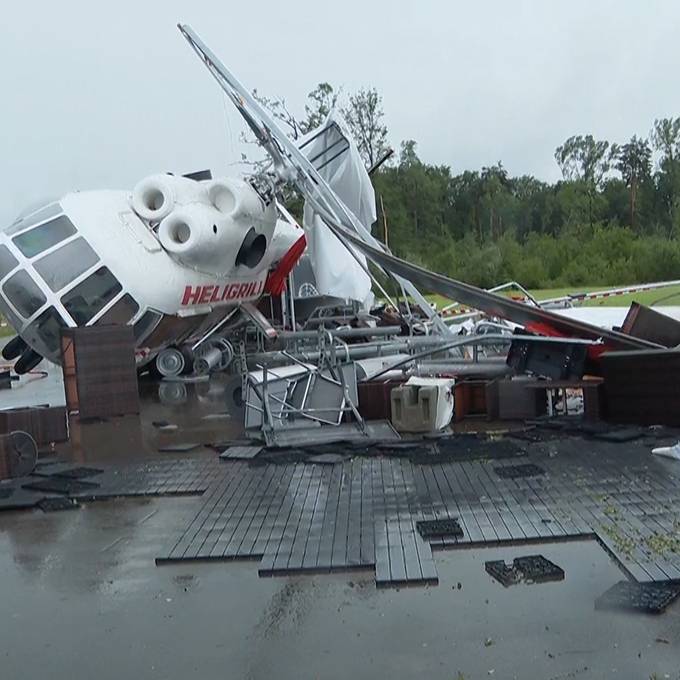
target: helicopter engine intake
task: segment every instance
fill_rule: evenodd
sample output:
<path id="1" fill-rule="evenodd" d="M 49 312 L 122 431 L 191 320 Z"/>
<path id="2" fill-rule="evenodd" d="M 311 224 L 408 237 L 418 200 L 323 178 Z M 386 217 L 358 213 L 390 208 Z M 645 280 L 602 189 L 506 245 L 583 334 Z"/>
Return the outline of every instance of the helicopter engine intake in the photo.
<path id="1" fill-rule="evenodd" d="M 239 267 L 253 272 L 260 270 L 276 224 L 276 211 L 273 204 L 266 206 L 260 197 L 248 183 L 233 178 L 202 181 L 168 175 L 155 175 L 140 181 L 133 191 L 131 203 L 135 212 L 153 228 L 158 221 L 157 236 L 163 248 L 180 262 L 197 270 L 218 274 L 226 274 Z"/>

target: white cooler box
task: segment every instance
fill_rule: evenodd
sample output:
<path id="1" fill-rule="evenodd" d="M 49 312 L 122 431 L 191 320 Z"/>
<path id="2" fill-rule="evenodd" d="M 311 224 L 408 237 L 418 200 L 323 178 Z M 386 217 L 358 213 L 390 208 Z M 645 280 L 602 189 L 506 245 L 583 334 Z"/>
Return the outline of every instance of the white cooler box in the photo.
<path id="1" fill-rule="evenodd" d="M 442 429 L 450 423 L 453 413 L 454 403 L 453 388 L 455 380 L 449 379 L 418 377 L 413 376 L 403 386 L 392 388 L 391 397 L 391 415 L 392 423 L 397 431 L 408 432 L 434 432 Z"/>

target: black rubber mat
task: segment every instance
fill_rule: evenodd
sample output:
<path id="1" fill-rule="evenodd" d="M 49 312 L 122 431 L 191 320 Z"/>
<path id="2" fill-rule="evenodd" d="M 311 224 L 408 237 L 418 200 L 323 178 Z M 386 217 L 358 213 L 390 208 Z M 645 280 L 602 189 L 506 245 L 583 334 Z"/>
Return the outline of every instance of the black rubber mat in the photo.
<path id="1" fill-rule="evenodd" d="M 229 447 L 220 454 L 220 459 L 251 459 L 258 455 L 262 451 L 263 447 L 261 446 L 254 446 L 248 445 L 246 446 L 233 446 Z"/>
<path id="2" fill-rule="evenodd" d="M 507 587 L 522 582 L 529 584 L 564 580 L 565 575 L 564 570 L 540 554 L 515 558 L 512 565 L 508 564 L 501 560 L 485 562 L 485 570 L 503 585 Z"/>
<path id="3" fill-rule="evenodd" d="M 512 432 L 509 432 L 505 435 L 509 438 L 531 443 L 536 443 L 546 441 L 548 438 L 545 431 L 538 430 L 534 428 L 535 429 L 524 430 L 520 430 Z"/>
<path id="4" fill-rule="evenodd" d="M 0 488 L 0 499 L 6 499 L 13 495 L 14 490 L 13 488 Z"/>
<path id="5" fill-rule="evenodd" d="M 495 579 L 500 582 L 503 586 L 507 587 L 515 584 L 521 582 L 521 575 L 514 567 L 507 564 L 502 560 L 498 560 L 494 561 L 489 561 L 485 562 L 485 570 Z"/>
<path id="6" fill-rule="evenodd" d="M 647 583 L 643 582 L 620 581 L 595 600 L 595 609 L 620 609 L 655 614 L 662 613 L 680 594 L 680 582 L 675 581 Z"/>
<path id="7" fill-rule="evenodd" d="M 344 456 L 340 454 L 325 453 L 314 456 L 309 457 L 306 462 L 312 464 L 328 464 L 332 465 L 344 462 L 344 461 L 349 459 L 348 455 Z"/>
<path id="8" fill-rule="evenodd" d="M 28 490 L 69 494 L 86 492 L 98 488 L 99 484 L 60 477 L 52 476 L 53 477 L 44 478 L 37 481 L 22 485 L 22 488 Z"/>
<path id="9" fill-rule="evenodd" d="M 522 579 L 528 583 L 540 583 L 563 580 L 565 576 L 564 570 L 540 554 L 515 558 L 513 561 L 514 568 L 522 574 Z"/>
<path id="10" fill-rule="evenodd" d="M 432 462 L 432 456 L 438 453 L 433 443 L 418 441 L 397 441 L 393 442 L 380 443 L 372 447 L 367 451 L 366 455 L 387 455 L 391 457 L 399 457 L 408 458 L 415 462 L 424 462 L 428 461 Z"/>
<path id="11" fill-rule="evenodd" d="M 171 444 L 159 447 L 156 449 L 160 452 L 177 453 L 184 453 L 193 450 L 203 445 L 200 443 L 194 442 L 192 443 L 183 443 Z"/>
<path id="12" fill-rule="evenodd" d="M 54 465 L 58 462 L 56 455 L 50 455 L 46 456 L 41 456 L 35 466 L 35 469 L 38 470 Z"/>
<path id="13" fill-rule="evenodd" d="M 77 480 L 92 477 L 103 473 L 103 469 L 84 467 L 78 467 L 61 471 L 51 474 L 50 476 L 63 478 Z"/>
<path id="14" fill-rule="evenodd" d="M 506 479 L 512 479 L 537 476 L 545 474 L 545 470 L 538 465 L 527 463 L 528 464 L 514 465 L 510 465 L 502 467 L 494 467 L 493 470 L 499 477 Z"/>
<path id="15" fill-rule="evenodd" d="M 621 429 L 614 429 L 609 431 L 596 433 L 592 435 L 597 439 L 617 443 L 625 443 L 640 438 L 646 434 L 645 430 L 638 428 L 625 428 Z"/>
<path id="16" fill-rule="evenodd" d="M 462 538 L 464 533 L 456 517 L 448 519 L 434 520 L 424 520 L 416 522 L 416 527 L 421 536 L 425 539 L 442 538 L 447 537 Z"/>
<path id="17" fill-rule="evenodd" d="M 158 492 L 176 491 L 188 468 L 207 466 L 193 484 L 193 489 L 209 489 L 195 506 L 195 513 L 158 556 L 159 563 L 182 560 L 260 558 L 259 573 L 267 576 L 303 571 L 324 571 L 359 567 L 374 568 L 378 584 L 420 583 L 436 574 L 431 549 L 467 545 L 516 545 L 596 537 L 632 580 L 666 582 L 669 574 L 680 573 L 680 554 L 670 537 L 658 537 L 659 523 L 672 528 L 680 519 L 680 468 L 659 462 L 640 446 L 623 446 L 564 435 L 555 441 L 556 456 L 533 450 L 522 462 L 540 465 L 546 476 L 506 481 L 494 473 L 492 468 L 518 464 L 520 460 L 443 462 L 422 465 L 383 450 L 379 455 L 357 455 L 351 445 L 337 447 L 351 459 L 334 465 L 305 465 L 309 457 L 299 449 L 264 451 L 254 460 L 226 463 L 214 457 L 197 460 L 190 456 L 173 464 L 172 480 L 157 470 L 150 481 L 147 461 L 142 472 L 113 477 L 113 470 L 95 479 L 103 484 L 97 495 L 121 495 L 120 486 L 148 495 L 151 481 Z M 461 537 L 423 539 L 417 521 L 456 517 L 465 534 Z M 294 459 L 294 465 L 261 463 L 260 457 Z M 528 573 L 540 583 L 542 578 L 562 578 L 562 573 Z M 540 547 L 518 549 L 512 556 L 532 555 Z M 549 584 L 531 586 L 548 590 Z"/>
<path id="18" fill-rule="evenodd" d="M 72 499 L 65 497 L 56 497 L 52 498 L 45 498 L 39 501 L 36 505 L 44 512 L 51 512 L 69 510 L 77 509 L 79 506 L 77 502 Z"/>
<path id="19" fill-rule="evenodd" d="M 472 434 L 459 434 L 449 437 L 443 437 L 436 440 L 436 445 L 440 459 L 447 461 L 470 460 L 486 459 L 491 460 L 511 458 L 525 455 L 525 450 L 519 441 L 507 438 L 493 439 Z"/>

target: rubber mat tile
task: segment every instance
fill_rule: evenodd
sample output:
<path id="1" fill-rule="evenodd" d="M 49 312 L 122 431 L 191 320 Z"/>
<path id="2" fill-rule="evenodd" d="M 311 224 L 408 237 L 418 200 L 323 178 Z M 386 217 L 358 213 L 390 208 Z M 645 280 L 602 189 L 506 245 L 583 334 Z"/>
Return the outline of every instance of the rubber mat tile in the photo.
<path id="1" fill-rule="evenodd" d="M 564 580 L 565 574 L 563 569 L 540 554 L 515 558 L 513 561 L 514 568 L 522 574 L 522 579 L 528 583 L 541 583 Z"/>
<path id="2" fill-rule="evenodd" d="M 74 480 L 85 479 L 103 474 L 104 470 L 98 468 L 84 467 L 76 467 L 70 469 L 62 470 L 51 474 L 51 476 L 61 477 L 69 479 L 76 479 Z"/>
<path id="3" fill-rule="evenodd" d="M 219 459 L 235 459 L 246 460 L 255 458 L 264 448 L 261 446 L 231 446 L 219 455 Z"/>
<path id="4" fill-rule="evenodd" d="M 424 520 L 416 522 L 416 527 L 419 534 L 425 539 L 448 537 L 458 538 L 462 538 L 464 534 L 457 518 L 448 518 L 450 519 L 430 520 Z"/>
<path id="5" fill-rule="evenodd" d="M 157 449 L 159 452 L 176 453 L 183 453 L 188 452 L 203 446 L 200 442 L 190 442 L 188 443 L 182 443 L 170 444 L 162 446 Z"/>
<path id="6" fill-rule="evenodd" d="M 56 497 L 54 498 L 44 498 L 37 503 L 37 507 L 41 509 L 44 512 L 50 512 L 79 509 L 79 505 L 75 500 L 64 497 Z"/>
<path id="7" fill-rule="evenodd" d="M 505 587 L 511 586 L 521 582 L 522 578 L 521 573 L 512 565 L 508 565 L 502 560 L 498 560 L 494 561 L 485 561 L 485 568 L 486 572 Z"/>
<path id="8" fill-rule="evenodd" d="M 545 474 L 545 470 L 539 466 L 531 463 L 526 464 L 501 466 L 503 467 L 493 467 L 494 472 L 500 477 L 506 479 L 515 479 L 521 477 L 530 477 Z"/>
<path id="9" fill-rule="evenodd" d="M 303 565 L 306 545 L 308 541 L 311 528 L 312 515 L 318 498 L 321 480 L 320 469 L 315 469 L 310 480 L 297 524 L 291 548 L 287 565 L 288 569 L 301 569 Z"/>
<path id="10" fill-rule="evenodd" d="M 596 599 L 595 604 L 595 609 L 620 609 L 645 613 L 656 614 L 662 613 L 666 608 L 680 596 L 680 584 L 676 582 L 656 583 L 639 583 L 628 581 L 620 581 Z"/>
<path id="11" fill-rule="evenodd" d="M 50 477 L 48 478 L 43 478 L 37 481 L 22 485 L 24 489 L 35 491 L 58 493 L 71 494 L 82 493 L 92 491 L 98 488 L 99 484 L 77 480 L 73 480 L 59 477 Z"/>

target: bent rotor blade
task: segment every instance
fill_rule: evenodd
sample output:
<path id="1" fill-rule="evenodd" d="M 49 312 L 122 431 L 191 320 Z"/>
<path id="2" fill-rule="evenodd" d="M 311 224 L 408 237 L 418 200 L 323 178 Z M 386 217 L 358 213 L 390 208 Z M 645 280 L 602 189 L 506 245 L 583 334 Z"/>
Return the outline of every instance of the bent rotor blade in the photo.
<path id="1" fill-rule="evenodd" d="M 362 241 L 385 253 L 384 247 L 339 198 L 309 160 L 288 137 L 259 103 L 201 40 L 188 25 L 178 25 L 179 29 L 249 125 L 264 148 L 271 155 L 280 178 L 293 183 L 303 196 L 326 221 L 330 220 L 359 235 Z M 396 279 L 416 303 L 426 317 L 432 322 L 439 333 L 448 335 L 452 332 L 414 285 L 394 272 Z"/>
<path id="2" fill-rule="evenodd" d="M 328 225 L 338 237 L 344 237 L 373 261 L 394 274 L 406 277 L 415 282 L 423 288 L 484 312 L 491 316 L 503 318 L 521 325 L 534 324 L 544 324 L 563 334 L 595 340 L 601 339 L 611 346 L 622 349 L 660 349 L 660 345 L 616 331 L 612 331 L 593 325 L 564 317 L 539 307 L 524 304 L 430 271 L 389 254 L 366 243 L 354 233 L 337 223 Z"/>
<path id="3" fill-rule="evenodd" d="M 259 106 L 256 101 L 201 40 L 188 25 L 177 24 L 177 27 L 203 62 L 244 119 L 258 141 L 272 158 L 275 164 L 282 164 L 281 154 L 275 140 L 271 135 L 263 120 L 259 120 L 257 115 L 252 115 L 251 110 L 257 111 Z"/>

